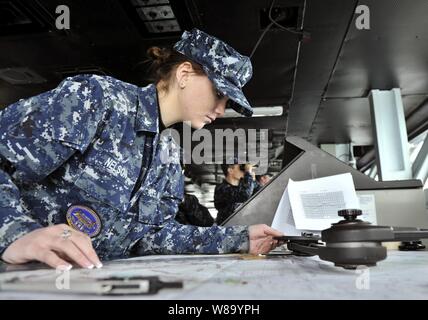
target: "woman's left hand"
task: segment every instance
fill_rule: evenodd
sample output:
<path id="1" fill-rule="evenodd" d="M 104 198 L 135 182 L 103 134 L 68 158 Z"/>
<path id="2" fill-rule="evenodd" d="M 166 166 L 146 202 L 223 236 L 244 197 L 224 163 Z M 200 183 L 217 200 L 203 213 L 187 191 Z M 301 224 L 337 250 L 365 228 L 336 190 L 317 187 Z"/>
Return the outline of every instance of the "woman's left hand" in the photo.
<path id="1" fill-rule="evenodd" d="M 283 236 L 283 233 L 270 227 L 265 224 L 259 224 L 257 225 L 253 225 L 249 227 L 249 232 L 250 246 L 249 253 L 254 255 L 261 254 L 265 254 L 277 247 L 280 243 L 272 238 L 278 236 Z"/>

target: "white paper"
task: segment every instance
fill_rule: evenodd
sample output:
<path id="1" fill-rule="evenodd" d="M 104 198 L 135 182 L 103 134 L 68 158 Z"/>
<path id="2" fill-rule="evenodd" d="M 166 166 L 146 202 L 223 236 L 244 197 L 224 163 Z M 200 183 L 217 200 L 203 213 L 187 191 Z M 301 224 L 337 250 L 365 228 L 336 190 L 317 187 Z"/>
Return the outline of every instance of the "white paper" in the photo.
<path id="1" fill-rule="evenodd" d="M 272 228 L 274 228 L 282 232 L 286 235 L 291 236 L 300 236 L 304 232 L 311 232 L 315 234 L 318 232 L 307 230 L 300 230 L 296 229 L 291 207 L 289 199 L 288 186 L 284 192 L 281 199 L 276 211 L 272 224 Z"/>
<path id="2" fill-rule="evenodd" d="M 290 179 L 288 186 L 289 195 L 295 223 L 297 229 L 323 230 L 330 227 L 332 223 L 336 222 L 340 219 L 337 214 L 338 210 L 349 208 L 359 208 L 360 206 L 356 193 L 351 173 L 337 175 L 304 181 L 296 182 Z"/>
<path id="3" fill-rule="evenodd" d="M 303 232 L 310 232 L 316 234 L 342 219 L 336 213 L 342 209 L 361 209 L 363 213 L 360 219 L 376 224 L 376 219 L 375 200 L 374 195 L 363 195 L 357 196 L 351 173 L 337 175 L 315 179 L 297 182 L 290 179 L 287 187 L 284 192 L 277 209 L 272 223 L 272 227 L 281 231 L 288 235 L 299 235 Z M 359 199 L 361 199 L 362 206 Z"/>
<path id="4" fill-rule="evenodd" d="M 360 206 L 361 211 L 362 209 L 362 215 L 358 218 L 364 221 L 369 222 L 375 225 L 377 224 L 377 219 L 375 203 L 375 195 L 373 194 L 367 194 L 361 195 L 362 194 L 358 195 Z"/>

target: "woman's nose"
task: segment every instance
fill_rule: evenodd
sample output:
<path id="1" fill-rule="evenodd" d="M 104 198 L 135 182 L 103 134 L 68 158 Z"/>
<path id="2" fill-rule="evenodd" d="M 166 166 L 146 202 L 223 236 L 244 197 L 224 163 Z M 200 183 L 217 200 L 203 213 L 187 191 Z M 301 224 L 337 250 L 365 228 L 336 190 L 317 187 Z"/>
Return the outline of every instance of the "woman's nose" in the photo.
<path id="1" fill-rule="evenodd" d="M 222 99 L 217 105 L 215 109 L 215 111 L 217 115 L 217 117 L 223 117 L 223 116 L 225 112 L 226 105 L 227 99 Z"/>

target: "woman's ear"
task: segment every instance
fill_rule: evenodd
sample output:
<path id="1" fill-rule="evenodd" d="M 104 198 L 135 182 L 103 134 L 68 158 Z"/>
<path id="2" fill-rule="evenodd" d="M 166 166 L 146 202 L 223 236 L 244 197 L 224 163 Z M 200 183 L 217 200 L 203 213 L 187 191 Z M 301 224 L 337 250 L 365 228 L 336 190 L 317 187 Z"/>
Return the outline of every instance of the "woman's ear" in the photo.
<path id="1" fill-rule="evenodd" d="M 184 89 L 190 75 L 193 71 L 193 70 L 192 66 L 190 62 L 183 62 L 177 67 L 175 75 L 176 75 L 175 79 L 177 82 L 178 86 L 182 89 Z"/>
<path id="2" fill-rule="evenodd" d="M 229 175 L 233 173 L 234 167 L 233 166 L 229 166 L 227 170 L 228 174 Z"/>

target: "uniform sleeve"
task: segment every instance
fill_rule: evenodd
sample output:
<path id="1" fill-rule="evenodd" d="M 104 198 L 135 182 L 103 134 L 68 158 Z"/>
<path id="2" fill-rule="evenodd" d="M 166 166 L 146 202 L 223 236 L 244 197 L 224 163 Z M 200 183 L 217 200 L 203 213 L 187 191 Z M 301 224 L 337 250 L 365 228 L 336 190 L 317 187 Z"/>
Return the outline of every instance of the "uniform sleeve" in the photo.
<path id="1" fill-rule="evenodd" d="M 14 241 L 32 230 L 42 227 L 31 216 L 31 207 L 29 213 L 24 212 L 21 202 L 20 189 L 23 185 L 42 180 L 60 166 L 76 152 L 84 152 L 90 143 L 101 121 L 103 110 L 100 103 L 102 95 L 100 88 L 95 79 L 90 76 L 78 76 L 71 78 L 67 78 L 56 88 L 41 94 L 15 103 L 0 111 L 0 176 L 0 254 Z"/>
<path id="2" fill-rule="evenodd" d="M 244 177 L 240 181 L 238 187 L 232 187 L 225 182 L 221 184 L 216 186 L 214 196 L 214 203 L 215 207 L 218 211 L 217 219 L 217 223 L 220 224 L 230 216 L 241 204 L 245 202 L 251 197 L 254 192 L 254 180 L 250 173 L 245 173 Z"/>
<path id="3" fill-rule="evenodd" d="M 254 183 L 254 187 L 253 194 L 255 194 L 260 190 L 262 189 L 262 186 L 258 181 L 254 180 L 253 185 Z"/>
<path id="4" fill-rule="evenodd" d="M 236 197 L 235 201 L 237 202 L 241 202 L 241 203 L 246 201 L 252 196 L 254 189 L 254 180 L 250 173 L 246 172 L 244 176 L 240 181 L 238 186 L 238 190 L 236 194 Z"/>
<path id="5" fill-rule="evenodd" d="M 218 226 L 206 227 L 200 227 L 189 225 L 180 225 L 174 218 L 177 211 L 178 205 L 182 200 L 183 196 L 183 176 L 180 169 L 176 167 L 173 174 L 169 180 L 165 193 L 161 199 L 159 209 L 165 217 L 169 217 L 161 228 L 155 229 L 145 234 L 143 238 L 138 242 L 136 250 L 136 255 L 157 254 L 173 254 L 196 253 L 202 254 L 241 253 L 248 252 L 249 248 L 249 235 L 247 226 L 240 226 L 222 227 Z"/>
<path id="6" fill-rule="evenodd" d="M 22 206 L 20 202 L 20 192 L 19 190 L 10 177 L 5 171 L 0 169 L 0 258 L 4 251 L 12 242 L 29 232 L 42 227 L 42 226 L 29 216 L 25 214 Z"/>

